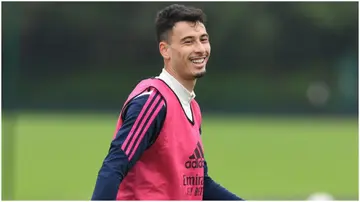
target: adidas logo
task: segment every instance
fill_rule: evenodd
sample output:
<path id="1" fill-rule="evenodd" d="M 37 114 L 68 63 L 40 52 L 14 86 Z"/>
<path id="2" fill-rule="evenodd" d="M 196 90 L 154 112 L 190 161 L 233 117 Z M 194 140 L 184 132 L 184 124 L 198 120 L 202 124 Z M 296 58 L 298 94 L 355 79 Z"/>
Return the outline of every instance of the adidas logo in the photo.
<path id="1" fill-rule="evenodd" d="M 202 148 L 199 142 L 198 142 L 196 147 L 192 155 L 190 156 L 188 161 L 186 161 L 185 166 L 187 169 L 194 168 L 203 168 L 204 166 L 204 156 Z"/>

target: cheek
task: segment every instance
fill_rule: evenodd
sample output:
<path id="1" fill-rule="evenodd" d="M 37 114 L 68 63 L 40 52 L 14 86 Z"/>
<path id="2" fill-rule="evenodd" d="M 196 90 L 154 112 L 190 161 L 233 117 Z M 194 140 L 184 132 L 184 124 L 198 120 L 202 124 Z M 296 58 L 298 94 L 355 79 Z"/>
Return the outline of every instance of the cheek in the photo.
<path id="1" fill-rule="evenodd" d="M 178 60 L 182 60 L 188 57 L 186 56 L 185 52 L 181 51 L 178 51 L 176 54 L 177 61 Z"/>
<path id="2" fill-rule="evenodd" d="M 205 46 L 205 49 L 208 50 L 206 51 L 210 53 L 211 52 L 211 48 L 210 44 L 209 44 Z"/>

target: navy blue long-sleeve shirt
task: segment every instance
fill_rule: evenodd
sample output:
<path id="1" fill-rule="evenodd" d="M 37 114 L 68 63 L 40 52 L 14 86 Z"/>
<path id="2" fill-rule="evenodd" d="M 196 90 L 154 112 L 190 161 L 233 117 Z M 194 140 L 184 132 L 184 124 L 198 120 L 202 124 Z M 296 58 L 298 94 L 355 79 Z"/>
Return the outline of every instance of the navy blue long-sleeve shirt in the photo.
<path id="1" fill-rule="evenodd" d="M 151 92 L 149 92 L 135 98 L 128 103 L 122 114 L 123 124 L 112 141 L 107 155 L 99 171 L 95 187 L 92 198 L 92 200 L 115 200 L 121 180 L 123 180 L 127 173 L 141 156 L 143 152 L 151 146 L 155 142 L 157 137 L 159 134 L 165 119 L 166 112 L 166 108 L 165 104 L 156 115 L 156 117 L 146 132 L 145 136 L 140 141 L 140 143 L 137 147 L 133 156 L 129 161 L 127 156 L 121 147 L 128 136 L 136 120 L 140 118 L 140 113 L 148 99 Z M 204 185 L 203 200 L 243 200 L 215 182 L 208 174 L 208 168 L 205 160 L 204 167 Z M 165 100 L 161 96 L 160 99 Z"/>

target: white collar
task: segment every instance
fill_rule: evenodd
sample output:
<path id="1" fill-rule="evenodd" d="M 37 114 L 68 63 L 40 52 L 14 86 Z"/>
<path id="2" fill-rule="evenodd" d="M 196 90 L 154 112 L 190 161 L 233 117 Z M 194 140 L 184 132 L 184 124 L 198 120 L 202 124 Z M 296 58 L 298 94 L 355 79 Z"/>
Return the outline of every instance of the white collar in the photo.
<path id="1" fill-rule="evenodd" d="M 156 78 L 158 78 L 164 81 L 175 93 L 182 103 L 186 104 L 190 104 L 191 100 L 195 98 L 195 94 L 194 91 L 190 92 L 178 81 L 170 74 L 163 68 L 161 74 Z"/>

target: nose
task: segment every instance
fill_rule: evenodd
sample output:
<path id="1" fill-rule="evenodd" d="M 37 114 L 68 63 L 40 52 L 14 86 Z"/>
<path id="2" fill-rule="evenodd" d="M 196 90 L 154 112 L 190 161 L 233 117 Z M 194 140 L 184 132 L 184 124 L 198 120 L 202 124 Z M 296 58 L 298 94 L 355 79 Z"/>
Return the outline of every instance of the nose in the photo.
<path id="1" fill-rule="evenodd" d="M 198 53 L 204 54 L 206 50 L 203 44 L 199 41 L 196 43 L 195 44 L 194 50 L 197 54 Z"/>

